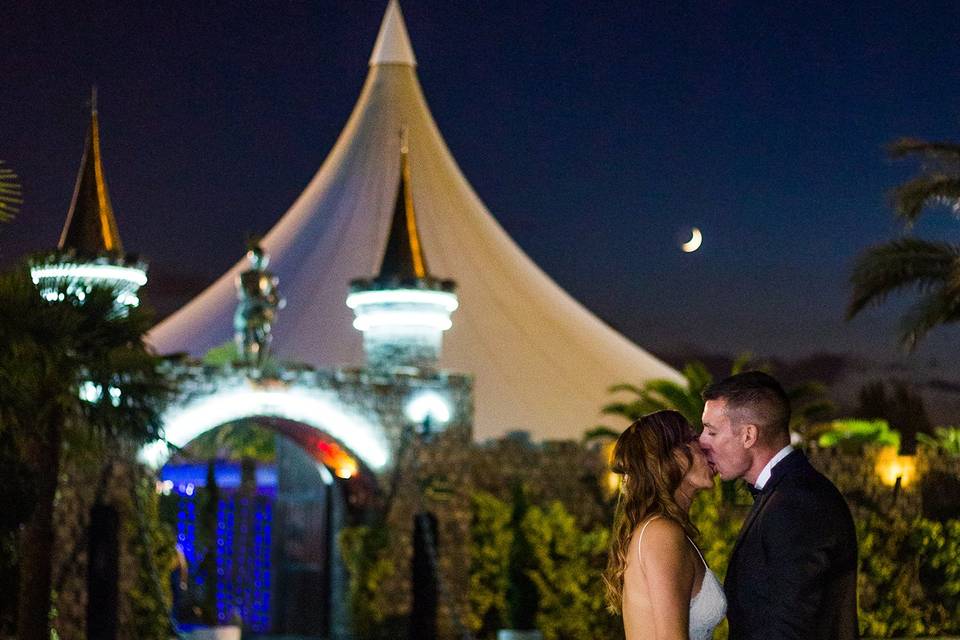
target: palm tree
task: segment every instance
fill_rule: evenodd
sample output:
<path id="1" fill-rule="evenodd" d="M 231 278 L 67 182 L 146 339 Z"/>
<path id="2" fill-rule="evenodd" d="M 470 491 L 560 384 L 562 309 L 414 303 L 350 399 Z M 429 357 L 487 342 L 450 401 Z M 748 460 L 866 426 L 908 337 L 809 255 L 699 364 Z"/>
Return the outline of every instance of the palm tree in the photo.
<path id="1" fill-rule="evenodd" d="M 960 244 L 928 241 L 913 237 L 904 237 L 869 248 L 858 257 L 851 278 L 853 290 L 846 318 L 851 319 L 867 307 L 881 304 L 890 293 L 913 289 L 919 294 L 919 299 L 901 320 L 900 342 L 912 351 L 932 328 L 960 320 Z M 941 204 L 950 207 L 955 215 L 960 215 L 960 145 L 902 138 L 889 147 L 892 158 L 916 157 L 921 161 L 921 170 L 918 175 L 900 186 L 893 192 L 893 206 L 897 217 L 909 228 L 930 205 Z"/>
<path id="2" fill-rule="evenodd" d="M 33 481 L 35 503 L 20 528 L 17 638 L 24 640 L 50 640 L 51 575 L 54 540 L 53 513 L 64 442 L 78 434 L 96 437 L 102 443 L 124 444 L 133 447 L 160 437 L 160 417 L 172 389 L 157 368 L 158 359 L 146 350 L 142 337 L 150 325 L 150 316 L 137 308 L 121 314 L 114 303 L 114 291 L 94 288 L 82 301 L 69 294 L 60 302 L 42 300 L 25 266 L 0 275 L 0 433 L 12 443 Z"/>
<path id="3" fill-rule="evenodd" d="M 675 410 L 682 414 L 698 432 L 702 430 L 702 416 L 705 402 L 702 397 L 703 390 L 714 382 L 714 377 L 702 362 L 694 361 L 685 364 L 681 372 L 686 384 L 663 379 L 648 380 L 642 387 L 630 384 L 618 384 L 609 388 L 610 393 L 628 393 L 633 396 L 630 400 L 612 402 L 603 407 L 602 414 L 623 416 L 632 422 L 649 413 L 662 410 Z M 828 397 L 826 387 L 821 383 L 811 381 L 785 389 L 792 408 L 790 426 L 791 431 L 804 432 L 808 425 L 822 419 L 834 412 L 835 407 Z M 766 370 L 768 366 L 754 363 L 752 353 L 743 353 L 736 358 L 731 366 L 730 376 L 752 368 Z M 598 426 L 584 434 L 587 442 L 617 437 L 620 432 L 604 426 Z"/>
<path id="4" fill-rule="evenodd" d="M 630 400 L 612 402 L 603 407 L 602 414 L 623 416 L 632 422 L 649 413 L 662 410 L 675 410 L 682 414 L 695 428 L 699 432 L 702 428 L 702 417 L 704 402 L 701 395 L 704 389 L 714 381 L 713 376 L 702 362 L 692 361 L 683 366 L 682 373 L 685 383 L 662 379 L 650 379 L 641 387 L 627 383 L 614 385 L 608 390 L 612 393 L 627 393 L 633 396 Z M 744 353 L 736 359 L 732 366 L 731 375 L 743 371 L 753 356 Z M 601 433 L 599 426 L 588 434 Z"/>

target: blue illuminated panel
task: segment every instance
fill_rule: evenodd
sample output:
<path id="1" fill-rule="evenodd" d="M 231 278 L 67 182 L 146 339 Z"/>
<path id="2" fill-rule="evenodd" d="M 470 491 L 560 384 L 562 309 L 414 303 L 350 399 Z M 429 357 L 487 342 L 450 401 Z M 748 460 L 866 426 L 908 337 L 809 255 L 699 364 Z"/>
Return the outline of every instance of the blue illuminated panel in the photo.
<path id="1" fill-rule="evenodd" d="M 258 481 L 267 479 L 268 487 L 258 487 L 257 496 L 242 496 L 229 486 L 223 487 L 217 510 L 217 543 L 216 586 L 217 617 L 220 623 L 229 624 L 239 617 L 245 629 L 256 632 L 270 632 L 271 578 L 272 501 L 275 492 L 276 471 L 272 468 L 257 474 Z M 196 538 L 197 494 L 194 488 L 204 486 L 203 465 L 192 465 L 193 474 L 169 464 L 160 475 L 162 479 L 174 480 L 174 488 L 179 498 L 177 530 L 178 542 L 190 567 L 189 572 L 193 579 L 199 578 Z M 221 471 L 218 464 L 217 475 L 219 484 Z M 225 475 L 231 475 L 229 468 Z"/>

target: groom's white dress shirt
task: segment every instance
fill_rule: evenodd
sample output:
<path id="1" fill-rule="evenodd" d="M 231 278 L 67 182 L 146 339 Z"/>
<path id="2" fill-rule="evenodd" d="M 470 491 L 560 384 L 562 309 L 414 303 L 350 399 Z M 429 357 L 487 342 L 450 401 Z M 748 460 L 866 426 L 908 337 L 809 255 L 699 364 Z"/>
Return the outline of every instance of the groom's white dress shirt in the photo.
<path id="1" fill-rule="evenodd" d="M 762 470 L 758 476 L 754 486 L 758 490 L 762 490 L 765 485 L 771 476 L 773 467 L 794 450 L 793 446 L 787 445 L 771 458 Z"/>

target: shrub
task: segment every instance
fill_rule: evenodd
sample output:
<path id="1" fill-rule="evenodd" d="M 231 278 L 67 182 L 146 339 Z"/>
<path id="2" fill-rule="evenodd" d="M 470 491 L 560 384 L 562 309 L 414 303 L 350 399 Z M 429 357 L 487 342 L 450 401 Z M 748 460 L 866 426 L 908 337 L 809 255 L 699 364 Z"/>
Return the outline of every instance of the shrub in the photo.
<path id="1" fill-rule="evenodd" d="M 575 640 L 583 638 L 611 638 L 622 637 L 622 622 L 607 611 L 602 584 L 602 572 L 606 562 L 610 531 L 605 526 L 582 531 L 568 510 L 557 500 L 543 508 L 531 506 L 523 523 L 523 529 L 531 544 L 534 568 L 529 575 L 538 589 L 540 605 L 536 616 L 537 626 L 543 633 L 545 640 Z"/>
<path id="2" fill-rule="evenodd" d="M 942 523 L 918 518 L 913 528 L 911 536 L 911 547 L 916 550 L 919 563 L 918 577 L 932 608 L 931 617 L 940 628 L 930 628 L 934 623 L 928 623 L 927 633 L 960 633 L 960 547 L 960 520 L 955 519 Z"/>
<path id="3" fill-rule="evenodd" d="M 132 517 L 124 518 L 124 534 L 131 541 L 133 551 L 136 555 L 138 571 L 132 590 L 128 594 L 131 608 L 132 636 L 144 640 L 165 640 L 171 636 L 170 610 L 172 605 L 172 594 L 167 578 L 167 570 L 172 564 L 174 553 L 174 534 L 161 520 L 159 510 L 159 497 L 154 489 L 154 478 L 144 473 L 132 488 L 134 501 Z"/>
<path id="4" fill-rule="evenodd" d="M 923 433 L 917 434 L 918 441 L 936 451 L 940 451 L 946 455 L 955 458 L 960 457 L 960 427 L 936 427 L 933 436 Z"/>
<path id="5" fill-rule="evenodd" d="M 386 628 L 385 603 L 391 596 L 384 587 L 386 579 L 394 574 L 395 567 L 385 554 L 389 538 L 388 530 L 383 523 L 369 526 L 359 526 L 342 529 L 339 535 L 339 543 L 342 555 L 349 577 L 348 591 L 353 629 L 357 636 L 361 638 L 392 637 Z"/>
<path id="6" fill-rule="evenodd" d="M 528 535 L 526 520 L 530 508 L 525 487 L 518 483 L 513 489 L 513 501 L 510 521 L 511 541 L 509 555 L 506 599 L 509 628 L 519 630 L 531 630 L 535 628 L 537 612 L 540 608 L 539 591 L 532 578 L 532 574 L 536 567 L 533 542 Z"/>
<path id="7" fill-rule="evenodd" d="M 508 504 L 485 492 L 477 492 L 471 497 L 472 513 L 469 556 L 470 560 L 469 592 L 468 596 L 469 608 L 467 624 L 471 631 L 479 637 L 491 637 L 497 629 L 503 628 L 507 607 L 506 597 L 509 569 L 509 551 L 512 545 L 513 535 L 510 525 L 512 513 Z"/>

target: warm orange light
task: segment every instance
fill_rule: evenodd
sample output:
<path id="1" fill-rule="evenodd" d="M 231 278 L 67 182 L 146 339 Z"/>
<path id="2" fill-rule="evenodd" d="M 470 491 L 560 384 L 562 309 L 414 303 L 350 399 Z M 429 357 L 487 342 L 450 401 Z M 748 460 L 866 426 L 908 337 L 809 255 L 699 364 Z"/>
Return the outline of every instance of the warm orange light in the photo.
<path id="1" fill-rule="evenodd" d="M 351 459 L 348 459 L 341 462 L 341 464 L 335 468 L 335 473 L 339 478 L 346 479 L 353 477 L 358 472 L 357 466 L 355 461 Z"/>
<path id="2" fill-rule="evenodd" d="M 613 462 L 614 452 L 616 444 L 616 440 L 611 440 L 611 441 L 603 445 L 603 453 L 608 464 L 612 464 Z"/>
<path id="3" fill-rule="evenodd" d="M 348 479 L 357 474 L 359 467 L 356 459 L 336 443 L 331 441 L 322 440 L 316 443 L 316 451 L 321 462 L 332 470 L 336 476 L 342 479 Z"/>
<path id="4" fill-rule="evenodd" d="M 899 478 L 902 487 L 907 487 L 916 477 L 916 463 L 915 456 L 909 455 L 898 455 L 897 447 L 884 447 L 880 452 L 876 460 L 875 470 L 883 483 L 889 486 L 894 486 Z"/>
<path id="5" fill-rule="evenodd" d="M 619 491 L 622 479 L 621 475 L 608 470 L 605 480 L 607 490 L 611 495 Z M 602 454 L 607 463 L 608 467 L 612 466 L 616 441 L 611 440 L 610 442 L 604 444 L 602 448 Z"/>

